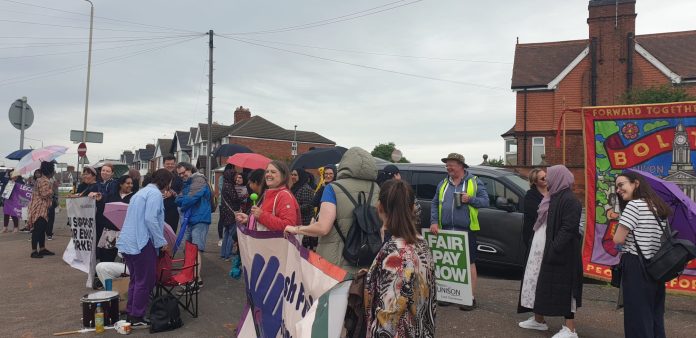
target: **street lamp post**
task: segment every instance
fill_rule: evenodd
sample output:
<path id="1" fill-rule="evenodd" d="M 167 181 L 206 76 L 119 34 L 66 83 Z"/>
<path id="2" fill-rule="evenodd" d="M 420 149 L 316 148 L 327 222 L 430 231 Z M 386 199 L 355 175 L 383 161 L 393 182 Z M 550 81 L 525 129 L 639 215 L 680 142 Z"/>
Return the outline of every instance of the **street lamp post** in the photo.
<path id="1" fill-rule="evenodd" d="M 86 141 L 87 122 L 89 103 L 90 86 L 91 70 L 92 48 L 93 31 L 93 27 L 94 7 L 92 1 L 88 0 L 84 0 L 89 3 L 91 7 L 90 10 L 90 20 L 88 56 L 87 75 L 86 88 L 85 107 L 83 127 L 83 131 L 82 142 L 85 143 Z M 80 159 L 78 154 L 78 171 L 79 173 Z"/>
<path id="2" fill-rule="evenodd" d="M 293 143 L 291 148 L 291 154 L 293 157 L 294 158 L 296 157 L 298 152 L 297 142 L 297 125 L 294 125 L 294 134 Z"/>
<path id="3" fill-rule="evenodd" d="M 41 142 L 41 146 L 43 149 L 44 145 L 43 140 L 30 138 L 25 136 L 24 138 L 30 140 Z"/>

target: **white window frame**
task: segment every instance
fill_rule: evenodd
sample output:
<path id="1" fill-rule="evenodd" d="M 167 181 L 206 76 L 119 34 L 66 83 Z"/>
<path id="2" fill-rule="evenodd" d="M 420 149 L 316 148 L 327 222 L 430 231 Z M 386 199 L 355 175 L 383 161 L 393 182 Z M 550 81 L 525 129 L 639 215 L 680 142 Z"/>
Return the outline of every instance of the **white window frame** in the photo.
<path id="1" fill-rule="evenodd" d="M 532 154 L 531 161 L 532 165 L 540 165 L 542 161 L 541 155 L 545 155 L 545 137 L 532 137 Z M 541 139 L 541 143 L 539 145 L 535 142 Z"/>

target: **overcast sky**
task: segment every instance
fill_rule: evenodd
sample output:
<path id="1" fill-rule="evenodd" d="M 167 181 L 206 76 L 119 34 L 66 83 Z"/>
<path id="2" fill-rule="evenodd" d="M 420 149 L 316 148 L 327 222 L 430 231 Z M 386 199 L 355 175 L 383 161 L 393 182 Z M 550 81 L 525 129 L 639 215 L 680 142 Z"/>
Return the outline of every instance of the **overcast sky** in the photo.
<path id="1" fill-rule="evenodd" d="M 464 154 L 468 163 L 479 163 L 484 152 L 494 159 L 503 156 L 502 134 L 515 123 L 515 94 L 509 89 L 516 36 L 523 43 L 587 39 L 587 1 L 528 0 L 522 1 L 417 0 L 364 0 L 342 1 L 315 0 L 267 1 L 94 0 L 95 13 L 92 78 L 87 130 L 104 133 L 104 144 L 88 144 L 88 157 L 92 162 L 104 158 L 117 158 L 122 151 L 140 148 L 158 138 L 171 138 L 173 133 L 207 121 L 208 30 L 215 30 L 214 73 L 214 121 L 231 125 L 235 107 L 242 105 L 259 115 L 287 129 L 314 131 L 345 147 L 360 146 L 370 151 L 377 143 L 395 142 L 409 160 L 416 162 L 435 162 L 453 150 Z M 75 163 L 77 147 L 68 140 L 70 129 L 82 130 L 84 114 L 89 4 L 79 0 L 0 0 L 0 105 L 8 108 L 13 101 L 25 95 L 35 114 L 35 122 L 26 132 L 25 146 L 38 147 L 51 144 L 70 146 L 68 154 L 59 161 Z M 637 34 L 693 30 L 696 0 L 637 0 Z M 6 120 L 0 123 L 1 157 L 19 148 L 19 132 Z M 16 162 L 2 159 L 0 164 L 12 165 Z"/>

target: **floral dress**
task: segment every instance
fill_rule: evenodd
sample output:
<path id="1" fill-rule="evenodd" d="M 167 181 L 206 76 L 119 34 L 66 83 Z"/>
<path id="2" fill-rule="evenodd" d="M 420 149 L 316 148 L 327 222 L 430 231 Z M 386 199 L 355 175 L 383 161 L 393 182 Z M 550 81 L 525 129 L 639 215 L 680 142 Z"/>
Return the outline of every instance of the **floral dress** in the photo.
<path id="1" fill-rule="evenodd" d="M 392 237 L 382 248 L 376 257 L 366 277 L 364 300 L 367 324 L 367 337 L 435 337 L 436 290 L 433 259 L 429 248 L 425 240 L 419 237 L 415 244 L 407 244 L 403 239 Z"/>

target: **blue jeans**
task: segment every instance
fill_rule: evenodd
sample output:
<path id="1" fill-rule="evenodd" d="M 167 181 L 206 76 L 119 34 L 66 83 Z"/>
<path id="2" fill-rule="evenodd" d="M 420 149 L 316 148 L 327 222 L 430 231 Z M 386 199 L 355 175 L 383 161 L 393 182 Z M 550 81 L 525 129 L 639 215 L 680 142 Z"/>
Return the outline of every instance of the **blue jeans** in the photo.
<path id="1" fill-rule="evenodd" d="M 223 226 L 223 239 L 220 256 L 221 258 L 226 259 L 232 257 L 233 253 L 232 251 L 234 243 L 237 239 L 236 228 L 236 224 L 227 225 Z"/>
<path id="2" fill-rule="evenodd" d="M 185 240 L 190 241 L 198 246 L 198 251 L 205 251 L 205 248 L 208 231 L 210 224 L 204 223 L 198 223 L 196 224 L 191 224 L 187 226 L 185 234 Z"/>

